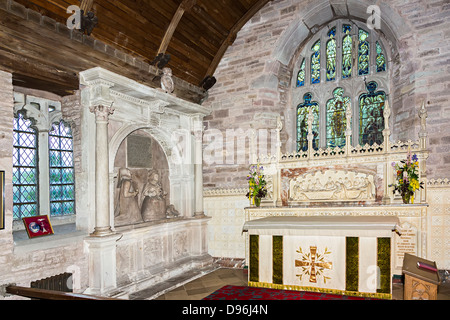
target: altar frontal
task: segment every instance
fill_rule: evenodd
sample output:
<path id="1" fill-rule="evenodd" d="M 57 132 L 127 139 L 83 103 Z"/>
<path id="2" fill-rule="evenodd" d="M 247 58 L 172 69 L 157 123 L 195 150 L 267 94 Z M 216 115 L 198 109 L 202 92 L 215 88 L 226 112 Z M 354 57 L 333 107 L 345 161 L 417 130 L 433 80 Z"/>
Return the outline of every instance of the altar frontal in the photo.
<path id="1" fill-rule="evenodd" d="M 392 233 L 396 231 L 399 221 L 397 217 L 347 216 L 332 217 L 328 216 L 288 217 L 277 216 L 247 221 L 242 229 L 249 232 L 249 286 L 305 291 L 311 291 L 388 299 L 392 298 L 392 271 L 391 264 L 393 260 L 391 246 Z"/>

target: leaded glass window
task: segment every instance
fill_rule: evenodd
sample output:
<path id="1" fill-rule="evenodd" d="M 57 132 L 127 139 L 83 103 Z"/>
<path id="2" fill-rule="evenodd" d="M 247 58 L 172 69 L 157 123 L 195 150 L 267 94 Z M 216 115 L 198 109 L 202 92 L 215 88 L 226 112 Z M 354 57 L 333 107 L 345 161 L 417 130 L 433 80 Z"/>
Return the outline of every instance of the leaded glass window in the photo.
<path id="1" fill-rule="evenodd" d="M 336 88 L 333 92 L 333 98 L 328 100 L 326 107 L 326 135 L 327 147 L 333 148 L 338 147 L 342 148 L 345 144 L 346 116 L 346 110 L 351 107 L 349 97 L 344 97 L 344 90 L 341 88 Z"/>
<path id="2" fill-rule="evenodd" d="M 313 52 L 311 56 L 311 83 L 315 84 L 316 83 L 320 83 L 320 46 L 321 48 L 320 40 L 318 40 L 312 47 Z"/>
<path id="3" fill-rule="evenodd" d="M 51 215 L 66 215 L 75 213 L 75 195 L 74 174 L 73 151 L 73 141 L 71 129 L 61 120 L 58 124 L 53 124 L 52 129 L 49 133 L 49 156 L 50 178 L 50 205 Z"/>
<path id="4" fill-rule="evenodd" d="M 16 219 L 37 215 L 38 211 L 38 181 L 37 158 L 37 135 L 35 129 L 33 129 L 31 120 L 25 119 L 22 113 L 18 113 L 14 119 L 13 128 L 13 218 Z"/>
<path id="5" fill-rule="evenodd" d="M 327 41 L 326 50 L 326 59 L 327 81 L 330 81 L 335 80 L 336 76 L 336 38 L 335 40 L 336 33 L 336 29 L 334 26 L 328 33 L 328 37 L 331 38 Z"/>
<path id="6" fill-rule="evenodd" d="M 376 43 L 376 54 L 377 52 L 376 58 L 376 62 L 377 72 L 381 72 L 386 71 L 386 62 L 382 47 L 378 41 Z"/>
<path id="7" fill-rule="evenodd" d="M 303 49 L 299 54 L 299 70 L 293 76 L 294 87 L 292 93 L 293 108 L 296 112 L 296 147 L 298 151 L 307 150 L 307 115 L 310 108 L 314 108 L 314 119 L 313 130 L 314 136 L 313 145 L 315 149 L 341 147 L 345 146 L 346 140 L 346 111 L 350 109 L 352 122 L 349 127 L 351 135 L 350 142 L 354 144 L 370 144 L 383 142 L 382 133 L 384 126 L 382 111 L 389 81 L 389 50 L 385 49 L 388 44 L 378 34 L 376 29 L 368 30 L 366 25 L 358 21 L 351 21 L 347 19 L 337 19 L 321 29 L 305 43 L 301 45 Z M 367 88 L 363 84 L 372 82 L 377 81 L 378 88 L 383 89 L 371 91 L 372 85 Z"/>
<path id="8" fill-rule="evenodd" d="M 304 58 L 303 60 L 300 69 L 297 76 L 297 87 L 304 86 L 305 82 L 305 68 L 306 62 Z"/>
<path id="9" fill-rule="evenodd" d="M 386 94 L 382 91 L 376 91 L 378 84 L 374 81 L 368 83 L 366 87 L 368 92 L 360 95 L 359 100 L 359 142 L 361 146 L 367 144 L 371 145 L 375 143 L 379 145 L 383 142 L 383 136 L 382 132 L 384 128 L 384 118 L 383 113 Z"/>
<path id="10" fill-rule="evenodd" d="M 351 77 L 352 69 L 352 37 L 350 33 L 352 29 L 350 25 L 344 25 L 343 28 L 343 32 L 344 34 L 342 42 L 342 78 L 346 79 Z"/>
<path id="11" fill-rule="evenodd" d="M 317 102 L 311 102 L 312 97 L 311 93 L 306 93 L 304 96 L 304 102 L 297 106 L 297 151 L 306 151 L 308 148 L 308 142 L 307 138 L 308 132 L 308 126 L 307 124 L 309 111 L 312 110 L 314 117 L 312 125 L 313 141 L 313 149 L 318 149 L 319 145 L 319 106 Z"/>
<path id="12" fill-rule="evenodd" d="M 365 75 L 369 74 L 370 55 L 369 54 L 370 45 L 369 42 L 369 33 L 363 30 L 364 29 L 359 29 L 359 36 L 358 57 L 358 71 L 359 75 Z"/>

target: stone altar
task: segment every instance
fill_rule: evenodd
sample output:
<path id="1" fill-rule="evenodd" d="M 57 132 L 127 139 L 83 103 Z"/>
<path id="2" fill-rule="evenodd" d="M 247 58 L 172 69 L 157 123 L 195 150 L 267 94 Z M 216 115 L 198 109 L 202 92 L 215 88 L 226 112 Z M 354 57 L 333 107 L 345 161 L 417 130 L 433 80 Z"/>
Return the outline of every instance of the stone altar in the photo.
<path id="1" fill-rule="evenodd" d="M 275 223 L 277 219 L 301 218 L 306 219 L 320 218 L 330 222 L 326 226 L 331 226 L 338 219 L 346 219 L 373 218 L 381 222 L 387 219 L 398 219 L 397 232 L 390 235 L 390 256 L 386 261 L 393 274 L 401 275 L 404 255 L 409 253 L 424 257 L 429 256 L 429 247 L 426 236 L 428 232 L 427 209 L 426 162 L 428 155 L 426 144 L 426 128 L 425 124 L 426 112 L 423 104 L 419 114 L 422 126 L 418 141 L 390 142 L 389 117 L 391 112 L 387 101 L 384 109 L 385 127 L 383 131 L 383 140 L 382 144 L 364 145 L 352 145 L 352 132 L 348 129 L 345 134 L 346 144 L 341 148 L 313 148 L 312 134 L 308 134 L 308 149 L 304 151 L 282 153 L 280 136 L 281 124 L 277 128 L 277 149 L 275 154 L 258 155 L 252 150 L 252 162 L 263 167 L 270 192 L 259 208 L 253 207 L 245 208 L 245 225 L 251 225 L 260 219 L 266 219 L 270 223 Z M 392 193 L 396 173 L 392 164 L 405 159 L 410 152 L 418 157 L 419 180 L 424 182 L 424 188 L 416 191 L 415 202 L 410 204 L 403 204 L 400 195 Z M 298 239 L 301 252 L 311 255 L 325 254 L 325 247 L 319 251 L 319 244 L 324 242 L 318 238 Z M 268 238 L 260 237 L 257 241 L 274 246 L 280 235 L 293 235 L 301 231 L 287 227 L 288 231 L 278 230 Z M 257 238 L 246 234 L 246 265 L 251 264 L 253 248 Z M 296 273 L 291 262 L 291 268 L 284 277 L 294 277 Z M 347 109 L 346 116 L 347 123 L 351 122 L 352 114 Z M 286 253 L 283 241 L 282 255 L 292 255 L 292 250 Z M 307 234 L 314 237 L 320 236 L 320 230 L 314 230 L 313 234 Z M 312 131 L 312 121 L 308 121 L 308 132 Z M 267 273 L 264 282 L 272 283 Z M 305 262 L 298 262 L 296 267 L 305 266 Z M 335 290 L 344 290 L 342 285 L 334 287 Z M 258 286 L 259 280 L 248 282 Z M 256 145 L 255 141 L 251 141 L 252 149 Z M 340 279 L 345 279 L 341 274 Z"/>
<path id="2" fill-rule="evenodd" d="M 392 275 L 391 262 L 393 255 L 391 248 L 391 238 L 398 225 L 399 217 L 387 216 L 383 217 L 369 216 L 272 216 L 264 218 L 247 221 L 242 229 L 249 232 L 249 286 L 293 290 L 314 291 L 388 299 L 392 296 L 391 279 Z"/>

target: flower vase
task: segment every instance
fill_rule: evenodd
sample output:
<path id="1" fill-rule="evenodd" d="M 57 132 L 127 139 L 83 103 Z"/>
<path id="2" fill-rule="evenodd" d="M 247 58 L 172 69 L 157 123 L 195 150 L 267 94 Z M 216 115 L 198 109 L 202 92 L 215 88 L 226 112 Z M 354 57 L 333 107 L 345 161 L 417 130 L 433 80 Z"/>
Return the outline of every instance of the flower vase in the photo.
<path id="1" fill-rule="evenodd" d="M 255 197 L 253 198 L 254 202 L 254 203 L 256 207 L 260 207 L 261 199 L 260 197 Z"/>
<path id="2" fill-rule="evenodd" d="M 409 204 L 410 200 L 410 194 L 407 192 L 402 194 L 402 199 L 404 204 Z"/>

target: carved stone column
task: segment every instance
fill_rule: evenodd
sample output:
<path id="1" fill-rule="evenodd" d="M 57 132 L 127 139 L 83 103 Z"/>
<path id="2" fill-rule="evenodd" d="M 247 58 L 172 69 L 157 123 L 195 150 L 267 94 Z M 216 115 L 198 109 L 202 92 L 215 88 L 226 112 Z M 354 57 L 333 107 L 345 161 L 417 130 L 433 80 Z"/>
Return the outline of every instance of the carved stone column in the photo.
<path id="1" fill-rule="evenodd" d="M 202 165 L 203 159 L 202 145 L 203 141 L 203 127 L 201 119 L 197 119 L 197 120 L 194 124 L 194 136 L 195 140 L 194 147 L 194 174 L 195 196 L 195 202 L 194 217 L 204 217 L 203 200 L 203 169 Z"/>
<path id="2" fill-rule="evenodd" d="M 95 229 L 91 236 L 104 236 L 112 233 L 111 226 L 110 217 L 109 180 L 109 162 L 108 139 L 108 121 L 109 115 L 113 113 L 115 109 L 111 106 L 98 105 L 89 107 L 91 112 L 95 114 L 96 126 L 95 168 L 95 200 Z"/>
<path id="3" fill-rule="evenodd" d="M 308 132 L 307 136 L 308 144 L 308 151 L 307 149 L 308 154 L 308 158 L 311 159 L 313 154 L 313 140 L 314 136 L 312 132 L 312 127 L 314 119 L 314 116 L 312 112 L 312 108 L 310 108 L 308 114 L 307 120 Z"/>
<path id="4" fill-rule="evenodd" d="M 350 155 L 351 150 L 351 146 L 352 128 L 352 111 L 351 107 L 347 107 L 346 110 L 346 127 L 345 136 L 346 140 L 345 151 L 347 156 Z"/>
<path id="5" fill-rule="evenodd" d="M 422 190 L 420 190 L 420 203 L 427 203 L 427 187 L 426 158 L 427 156 L 425 154 L 427 150 L 427 138 L 426 119 L 428 116 L 427 110 L 425 106 L 425 100 L 419 109 L 418 114 L 420 119 L 419 142 L 419 146 L 422 152 L 423 151 L 422 155 L 419 160 L 420 175 L 420 179 L 424 185 Z"/>
<path id="6" fill-rule="evenodd" d="M 389 126 L 389 121 L 391 110 L 389 104 L 389 98 L 387 95 L 385 102 L 383 113 L 384 119 L 384 130 L 382 131 L 383 137 L 384 153 L 389 154 L 390 152 L 390 136 L 391 132 Z M 389 195 L 392 189 L 388 186 L 392 183 L 393 176 L 393 172 L 390 164 L 387 159 L 384 164 L 384 192 L 382 200 L 383 204 L 388 204 L 392 201 Z"/>

